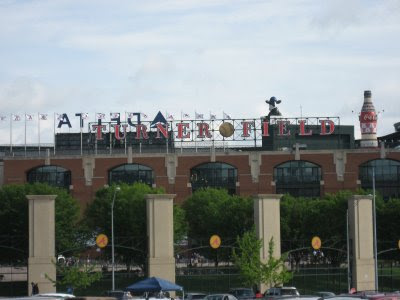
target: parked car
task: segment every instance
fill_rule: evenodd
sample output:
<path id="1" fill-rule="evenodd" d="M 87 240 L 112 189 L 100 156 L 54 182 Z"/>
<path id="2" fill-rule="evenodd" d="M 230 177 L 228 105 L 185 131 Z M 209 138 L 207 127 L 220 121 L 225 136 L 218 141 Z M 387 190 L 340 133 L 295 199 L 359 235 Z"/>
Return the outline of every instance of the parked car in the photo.
<path id="1" fill-rule="evenodd" d="M 317 296 L 324 298 L 332 297 L 335 296 L 335 293 L 332 292 L 323 291 L 315 293 Z"/>
<path id="2" fill-rule="evenodd" d="M 40 293 L 42 294 L 38 294 L 31 296 L 34 297 L 49 298 L 66 299 L 71 298 L 75 298 L 75 296 L 71 294 L 63 293 Z"/>
<path id="3" fill-rule="evenodd" d="M 245 299 L 254 299 L 256 296 L 254 292 L 251 288 L 233 288 L 229 290 L 229 294 L 231 294 L 235 296 L 236 298 L 240 300 Z"/>
<path id="4" fill-rule="evenodd" d="M 204 299 L 207 295 L 207 294 L 195 292 L 189 292 L 191 293 L 186 293 L 185 296 L 185 300 L 195 300 Z"/>
<path id="5" fill-rule="evenodd" d="M 205 297 L 204 300 L 239 300 L 236 297 L 230 294 L 210 294 Z"/>
<path id="6" fill-rule="evenodd" d="M 264 298 L 267 300 L 274 299 L 278 297 L 287 296 L 300 296 L 299 292 L 298 291 L 295 287 L 275 287 L 268 289 L 264 294 Z"/>
<path id="7" fill-rule="evenodd" d="M 111 297 L 113 297 L 117 299 L 118 300 L 123 300 L 134 299 L 129 291 L 115 290 L 113 291 L 108 291 L 106 292 L 106 296 Z"/>

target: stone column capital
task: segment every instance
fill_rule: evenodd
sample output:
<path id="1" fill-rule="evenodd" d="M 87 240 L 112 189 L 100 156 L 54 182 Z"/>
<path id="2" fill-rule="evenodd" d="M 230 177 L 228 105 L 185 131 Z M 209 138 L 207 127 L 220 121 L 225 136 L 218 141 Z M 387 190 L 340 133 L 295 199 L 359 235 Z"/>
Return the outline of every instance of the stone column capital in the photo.
<path id="1" fill-rule="evenodd" d="M 38 200 L 45 201 L 47 200 L 48 201 L 54 200 L 57 196 L 58 195 L 26 195 L 26 197 L 28 200 L 32 200 L 34 201 Z"/>
<path id="2" fill-rule="evenodd" d="M 253 199 L 256 200 L 280 200 L 282 198 L 283 194 L 255 194 L 257 195 L 253 195 Z"/>
<path id="3" fill-rule="evenodd" d="M 155 200 L 173 200 L 176 196 L 176 194 L 148 194 L 145 196 L 146 200 L 154 199 Z"/>

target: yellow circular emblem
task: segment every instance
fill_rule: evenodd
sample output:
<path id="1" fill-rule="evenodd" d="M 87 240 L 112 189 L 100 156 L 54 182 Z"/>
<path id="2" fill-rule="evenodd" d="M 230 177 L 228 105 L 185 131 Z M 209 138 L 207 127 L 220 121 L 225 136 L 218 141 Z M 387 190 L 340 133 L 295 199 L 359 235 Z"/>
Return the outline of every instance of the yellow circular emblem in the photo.
<path id="1" fill-rule="evenodd" d="M 312 238 L 311 244 L 313 249 L 318 250 L 321 248 L 322 244 L 321 239 L 317 236 L 316 236 Z"/>
<path id="2" fill-rule="evenodd" d="M 221 238 L 217 235 L 212 235 L 210 239 L 210 246 L 215 249 L 219 248 L 221 244 Z"/>
<path id="3" fill-rule="evenodd" d="M 103 248 L 107 246 L 108 242 L 108 237 L 104 234 L 99 234 L 96 238 L 96 243 L 99 248 Z"/>

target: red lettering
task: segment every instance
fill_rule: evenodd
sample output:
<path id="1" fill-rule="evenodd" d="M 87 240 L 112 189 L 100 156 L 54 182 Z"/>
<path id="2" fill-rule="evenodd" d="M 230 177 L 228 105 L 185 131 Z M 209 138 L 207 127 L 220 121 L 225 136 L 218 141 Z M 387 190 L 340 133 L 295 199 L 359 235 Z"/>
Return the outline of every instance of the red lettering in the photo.
<path id="1" fill-rule="evenodd" d="M 289 124 L 289 121 L 278 121 L 279 129 L 279 136 L 290 136 L 290 130 L 287 129 L 287 125 Z"/>
<path id="2" fill-rule="evenodd" d="M 321 130 L 320 135 L 329 135 L 333 133 L 335 128 L 335 125 L 333 121 L 331 120 L 319 120 L 319 121 L 321 125 Z M 329 132 L 327 132 L 327 126 L 329 126 Z"/>
<path id="3" fill-rule="evenodd" d="M 241 121 L 241 123 L 243 127 L 243 134 L 240 136 L 245 137 L 249 137 L 250 135 L 250 133 L 248 133 L 252 130 L 251 129 L 254 124 L 254 122 L 243 121 L 242 123 Z"/>
<path id="4" fill-rule="evenodd" d="M 126 134 L 128 125 L 121 125 L 115 124 L 117 125 L 111 125 L 114 127 L 114 131 L 115 137 L 117 140 L 125 139 L 126 138 Z M 121 128 L 123 128 L 123 133 L 125 134 L 121 135 L 120 130 L 120 129 Z"/>
<path id="5" fill-rule="evenodd" d="M 209 131 L 209 124 L 202 122 L 201 123 L 197 123 L 199 135 L 198 133 L 197 137 L 199 138 L 203 138 L 208 137 L 206 138 L 211 138 L 212 136 Z"/>
<path id="6" fill-rule="evenodd" d="M 157 123 L 156 126 L 157 130 L 157 134 L 156 138 L 161 138 L 160 133 L 161 132 L 164 137 L 164 138 L 168 138 L 168 123 L 167 125 L 166 123 L 164 128 L 161 123 Z"/>
<path id="7" fill-rule="evenodd" d="M 263 124 L 263 132 L 262 136 L 269 136 L 269 122 L 265 122 L 261 123 Z"/>
<path id="8" fill-rule="evenodd" d="M 307 136 L 312 135 L 312 130 L 311 130 L 307 132 L 305 132 L 305 120 L 299 120 L 300 131 L 299 135 L 302 136 Z"/>
<path id="9" fill-rule="evenodd" d="M 147 132 L 147 127 L 145 125 L 141 124 L 137 124 L 136 126 L 135 124 L 136 130 L 136 139 L 141 139 L 142 136 L 144 139 L 148 139 L 149 138 Z"/>
<path id="10" fill-rule="evenodd" d="M 101 140 L 103 139 L 102 134 L 102 130 L 106 130 L 106 125 L 96 124 L 97 125 L 92 125 L 92 130 L 96 131 L 96 140 Z"/>
<path id="11" fill-rule="evenodd" d="M 178 132 L 177 138 L 180 139 L 190 138 L 190 132 L 186 132 L 186 129 L 189 128 L 189 123 L 179 123 L 177 124 Z"/>

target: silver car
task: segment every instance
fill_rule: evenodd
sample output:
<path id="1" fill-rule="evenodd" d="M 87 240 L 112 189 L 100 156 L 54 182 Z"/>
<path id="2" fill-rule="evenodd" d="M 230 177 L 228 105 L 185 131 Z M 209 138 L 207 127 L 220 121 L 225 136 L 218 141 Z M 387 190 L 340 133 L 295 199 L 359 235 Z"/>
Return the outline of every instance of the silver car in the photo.
<path id="1" fill-rule="evenodd" d="M 230 294 L 210 294 L 205 297 L 204 300 L 239 300 L 236 297 Z"/>

